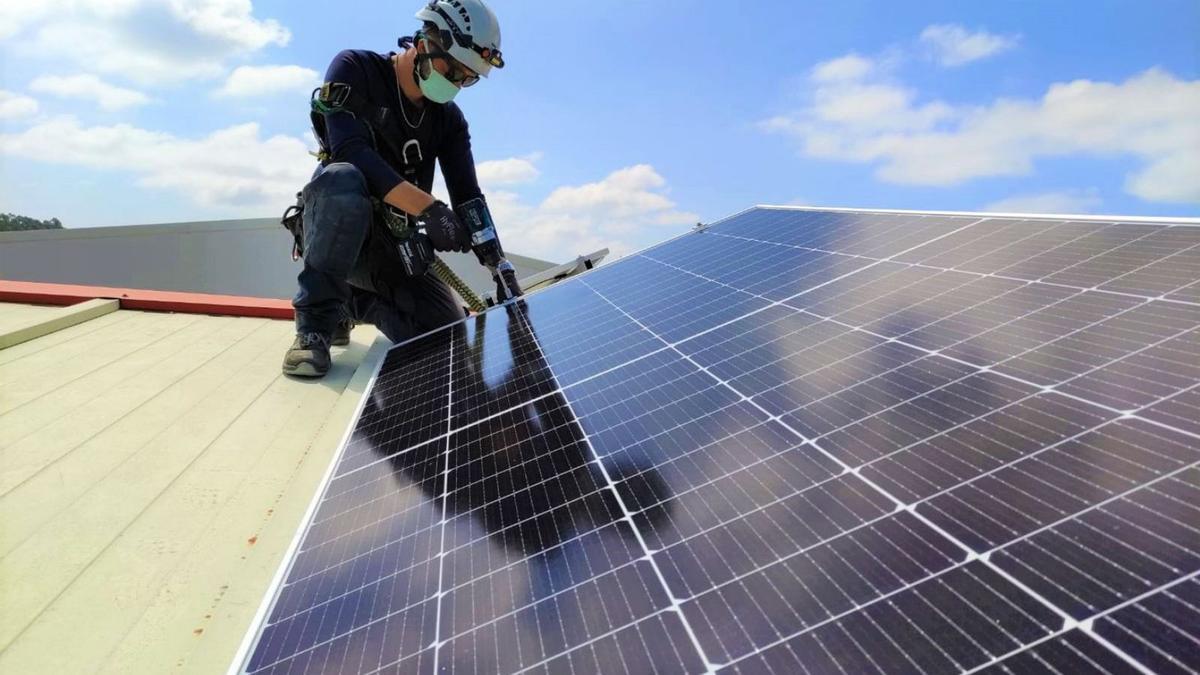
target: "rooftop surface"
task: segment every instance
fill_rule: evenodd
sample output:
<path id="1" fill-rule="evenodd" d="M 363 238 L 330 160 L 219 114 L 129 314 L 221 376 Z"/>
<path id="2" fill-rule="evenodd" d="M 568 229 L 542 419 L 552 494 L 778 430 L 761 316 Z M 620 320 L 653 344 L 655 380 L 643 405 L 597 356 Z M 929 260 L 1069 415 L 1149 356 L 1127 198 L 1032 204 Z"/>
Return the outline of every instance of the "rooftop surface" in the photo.
<path id="1" fill-rule="evenodd" d="M 319 382 L 283 377 L 279 364 L 295 333 L 287 300 L 142 289 L 145 284 L 109 287 L 7 281 L 0 283 L 0 392 L 0 652 L 0 672 L 221 672 L 230 664 L 360 403 L 369 380 L 391 344 L 369 324 L 355 328 L 349 347 L 333 349 L 334 368 Z M 71 242 L 113 241 L 112 251 L 130 251 L 133 236 L 188 236 L 192 223 L 155 232 L 67 232 Z M 523 277 L 526 288 L 536 288 L 586 269 L 607 251 Z M 11 241 L 65 243 L 42 232 L 0 233 L 6 260 L 17 259 Z M 142 257 L 122 271 L 129 279 L 162 262 Z"/>
<path id="2" fill-rule="evenodd" d="M 0 598 L 0 672 L 221 672 L 229 665 L 268 589 L 339 446 L 388 343 L 367 326 L 356 329 L 351 347 L 335 350 L 335 369 L 317 383 L 281 377 L 278 364 L 292 336 L 291 322 L 270 319 L 136 311 L 109 306 L 105 313 L 31 337 L 0 352 Z M 63 308 L 0 304 L 0 336 L 62 317 Z M 569 331 L 559 344 L 576 339 Z"/>
<path id="3" fill-rule="evenodd" d="M 0 350 L 0 597 L 0 673 L 101 672 L 113 673 L 220 672 L 228 666 L 351 419 L 375 365 L 390 343 L 369 326 L 355 328 L 350 347 L 334 349 L 334 367 L 325 379 L 309 382 L 282 377 L 279 363 L 294 334 L 290 320 L 116 310 Z M 59 312 L 62 308 L 0 303 L 0 333 Z"/>

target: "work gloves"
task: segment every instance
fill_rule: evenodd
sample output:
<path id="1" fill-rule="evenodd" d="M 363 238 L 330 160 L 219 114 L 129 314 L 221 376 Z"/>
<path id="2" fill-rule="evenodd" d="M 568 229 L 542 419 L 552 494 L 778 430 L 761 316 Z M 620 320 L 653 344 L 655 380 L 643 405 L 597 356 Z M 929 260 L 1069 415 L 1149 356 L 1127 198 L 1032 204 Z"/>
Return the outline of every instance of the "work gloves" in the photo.
<path id="1" fill-rule="evenodd" d="M 418 277 L 424 275 L 430 265 L 435 258 L 434 249 L 429 237 L 425 233 L 415 232 L 396 245 L 397 252 L 405 275 L 411 277 Z"/>
<path id="2" fill-rule="evenodd" d="M 453 251 L 466 252 L 470 250 L 471 244 L 471 234 L 467 227 L 463 224 L 448 205 L 439 200 L 434 202 L 421 213 L 417 218 L 425 224 L 425 232 L 435 250 L 444 252 Z"/>

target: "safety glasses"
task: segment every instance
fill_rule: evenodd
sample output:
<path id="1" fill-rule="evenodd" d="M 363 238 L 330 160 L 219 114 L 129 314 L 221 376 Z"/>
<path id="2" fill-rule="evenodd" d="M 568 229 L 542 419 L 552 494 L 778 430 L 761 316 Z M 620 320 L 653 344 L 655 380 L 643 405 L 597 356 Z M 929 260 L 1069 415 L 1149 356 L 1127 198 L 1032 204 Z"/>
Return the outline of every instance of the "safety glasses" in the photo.
<path id="1" fill-rule="evenodd" d="M 422 56 L 430 60 L 435 59 L 441 59 L 447 66 L 447 71 L 444 75 L 450 82 L 462 88 L 467 88 L 479 82 L 480 76 L 470 71 L 449 53 L 440 49 L 436 43 L 426 38 L 425 43 L 429 51 Z"/>
<path id="2" fill-rule="evenodd" d="M 470 72 L 459 62 L 446 52 L 438 52 L 440 53 L 430 54 L 431 58 L 439 58 L 448 65 L 448 69 L 444 76 L 451 82 L 462 88 L 470 87 L 480 81 L 480 77 L 472 72 Z"/>

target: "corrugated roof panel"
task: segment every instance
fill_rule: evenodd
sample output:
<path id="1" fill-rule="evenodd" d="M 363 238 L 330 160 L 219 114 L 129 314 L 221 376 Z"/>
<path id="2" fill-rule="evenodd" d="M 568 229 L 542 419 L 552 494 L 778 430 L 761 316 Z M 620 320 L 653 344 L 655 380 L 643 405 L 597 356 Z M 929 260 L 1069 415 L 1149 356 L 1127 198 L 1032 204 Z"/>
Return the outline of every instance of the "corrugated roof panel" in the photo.
<path id="1" fill-rule="evenodd" d="M 334 369 L 320 381 L 300 381 L 281 376 L 279 363 L 294 333 L 291 321 L 119 311 L 0 351 L 0 559 L 0 593 L 6 600 L 0 618 L 0 672 L 92 671 L 158 672 L 177 667 L 208 671 L 223 668 L 236 648 L 361 395 L 362 387 L 387 343 L 370 327 L 357 328 L 351 347 L 334 350 Z"/>

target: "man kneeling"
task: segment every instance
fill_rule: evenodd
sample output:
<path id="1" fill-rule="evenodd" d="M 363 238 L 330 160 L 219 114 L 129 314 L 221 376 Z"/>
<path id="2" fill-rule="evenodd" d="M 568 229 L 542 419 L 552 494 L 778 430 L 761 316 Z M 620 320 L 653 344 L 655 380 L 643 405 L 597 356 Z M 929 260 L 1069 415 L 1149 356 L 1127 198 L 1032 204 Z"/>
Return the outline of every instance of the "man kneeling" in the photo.
<path id="1" fill-rule="evenodd" d="M 395 343 L 462 318 L 465 314 L 450 287 L 426 270 L 436 251 L 469 251 L 472 235 L 455 211 L 487 212 L 476 176 L 467 121 L 452 100 L 461 89 L 475 84 L 494 67 L 503 68 L 498 21 L 482 0 L 434 0 L 415 14 L 423 23 L 415 35 L 398 41 L 402 51 L 385 54 L 359 50 L 342 51 L 334 59 L 314 103 L 314 126 L 322 143 L 321 164 L 303 190 L 303 268 L 298 277 L 299 290 L 294 299 L 297 335 L 283 362 L 284 374 L 321 378 L 330 368 L 330 344 L 348 344 L 350 329 L 356 321 L 371 323 Z M 453 209 L 430 195 L 436 161 L 440 165 Z"/>

